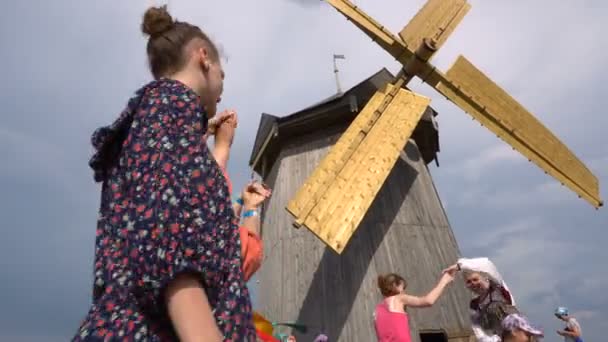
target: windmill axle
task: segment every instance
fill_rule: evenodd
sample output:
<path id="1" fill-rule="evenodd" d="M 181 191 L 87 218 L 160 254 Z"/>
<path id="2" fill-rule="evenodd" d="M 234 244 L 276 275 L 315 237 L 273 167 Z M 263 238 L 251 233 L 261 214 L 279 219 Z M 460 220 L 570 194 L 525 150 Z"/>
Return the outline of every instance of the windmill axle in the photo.
<path id="1" fill-rule="evenodd" d="M 409 60 L 403 67 L 405 81 L 404 84 L 405 85 L 414 77 L 418 75 L 427 68 L 423 68 L 425 67 L 428 61 L 433 55 L 437 50 L 435 41 L 429 38 L 425 38 Z"/>

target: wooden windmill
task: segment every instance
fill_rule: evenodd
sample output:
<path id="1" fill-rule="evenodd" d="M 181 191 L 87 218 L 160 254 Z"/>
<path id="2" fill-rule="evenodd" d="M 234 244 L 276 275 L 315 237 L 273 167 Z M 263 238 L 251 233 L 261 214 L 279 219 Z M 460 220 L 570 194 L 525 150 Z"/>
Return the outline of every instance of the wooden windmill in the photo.
<path id="1" fill-rule="evenodd" d="M 407 279 L 409 292 L 415 294 L 425 293 L 437 279 L 442 269 L 460 257 L 458 246 L 427 166 L 436 159 L 439 148 L 439 131 L 435 119 L 439 113 L 428 107 L 390 173 L 344 252 L 340 255 L 305 229 L 291 229 L 293 218 L 285 209 L 285 205 L 347 129 L 380 89 L 395 77 L 386 69 L 382 69 L 354 86 L 308 107 L 284 116 L 262 115 L 249 162 L 251 166 L 273 190 L 273 195 L 264 206 L 262 232 L 265 254 L 261 269 L 256 274 L 256 309 L 267 317 L 300 322 L 310 328 L 307 333 L 294 332 L 298 340 L 309 341 L 322 332 L 333 341 L 372 341 L 375 337 L 372 313 L 381 296 L 376 283 L 378 273 L 397 272 Z M 433 308 L 409 312 L 412 342 L 440 341 L 468 342 L 471 334 L 468 307 L 471 294 L 460 284 L 446 292 Z"/>
<path id="2" fill-rule="evenodd" d="M 470 9 L 466 0 L 429 0 L 396 37 L 381 25 L 347 0 L 326 0 L 404 66 L 394 80 L 377 91 L 337 142 L 288 203 L 287 209 L 295 218 L 296 227 L 304 225 L 340 255 L 371 205 L 431 100 L 403 88 L 416 76 L 436 90 L 542 169 L 596 208 L 601 206 L 598 180 L 570 150 L 527 110 L 461 55 L 444 75 L 429 62 Z"/>

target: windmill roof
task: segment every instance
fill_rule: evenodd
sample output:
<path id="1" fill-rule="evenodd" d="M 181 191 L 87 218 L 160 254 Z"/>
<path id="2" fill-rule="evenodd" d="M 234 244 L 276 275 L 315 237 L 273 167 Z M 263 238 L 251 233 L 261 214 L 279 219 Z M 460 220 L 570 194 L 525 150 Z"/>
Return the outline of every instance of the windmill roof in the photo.
<path id="1" fill-rule="evenodd" d="M 292 138 L 312 132 L 321 128 L 352 121 L 377 90 L 395 78 L 386 68 L 382 69 L 344 92 L 332 95 L 312 105 L 285 116 L 280 117 L 266 113 L 262 113 L 249 162 L 256 172 L 261 173 L 259 160 L 264 155 L 270 154 L 275 157 L 281 143 Z M 426 163 L 436 159 L 436 154 L 439 150 L 437 127 L 434 118 L 438 113 L 429 106 L 411 137 L 416 141 Z"/>

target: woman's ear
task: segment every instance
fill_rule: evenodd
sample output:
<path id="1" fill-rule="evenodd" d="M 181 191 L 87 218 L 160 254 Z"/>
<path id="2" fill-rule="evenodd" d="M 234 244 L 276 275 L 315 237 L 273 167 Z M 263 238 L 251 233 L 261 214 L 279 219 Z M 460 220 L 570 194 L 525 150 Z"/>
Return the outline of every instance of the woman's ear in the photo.
<path id="1" fill-rule="evenodd" d="M 197 51 L 199 62 L 200 65 L 203 70 L 204 71 L 208 71 L 210 68 L 210 64 L 207 52 L 205 48 L 201 47 L 197 50 Z"/>

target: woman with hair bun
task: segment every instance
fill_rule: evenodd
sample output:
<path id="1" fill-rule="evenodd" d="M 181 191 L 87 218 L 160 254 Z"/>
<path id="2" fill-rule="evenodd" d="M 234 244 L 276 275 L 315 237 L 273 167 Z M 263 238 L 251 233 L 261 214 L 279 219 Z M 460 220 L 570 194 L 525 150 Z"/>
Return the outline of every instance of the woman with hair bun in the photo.
<path id="1" fill-rule="evenodd" d="M 216 113 L 216 107 L 222 93 L 224 75 L 217 48 L 201 29 L 189 23 L 174 20 L 164 6 L 148 8 L 143 18 L 142 31 L 148 36 L 147 49 L 148 62 L 154 80 L 139 89 L 115 122 L 94 132 L 91 141 L 96 150 L 89 163 L 94 172 L 95 180 L 102 183 L 101 198 L 96 234 L 93 297 L 92 304 L 75 337 L 75 341 L 121 340 L 134 341 L 255 341 L 250 298 L 241 267 L 241 250 L 238 221 L 234 213 L 226 180 L 204 140 L 209 121 Z M 245 207 L 256 208 L 265 197 L 246 193 L 243 197 Z"/>
<path id="2" fill-rule="evenodd" d="M 408 315 L 405 311 L 407 307 L 429 307 L 433 305 L 443 292 L 446 286 L 454 280 L 455 271 L 443 273 L 436 286 L 428 293 L 421 297 L 406 294 L 405 291 L 407 284 L 404 278 L 397 274 L 393 273 L 378 276 L 378 286 L 384 298 L 376 307 L 374 315 L 375 327 L 378 342 L 410 342 L 411 340 Z"/>

